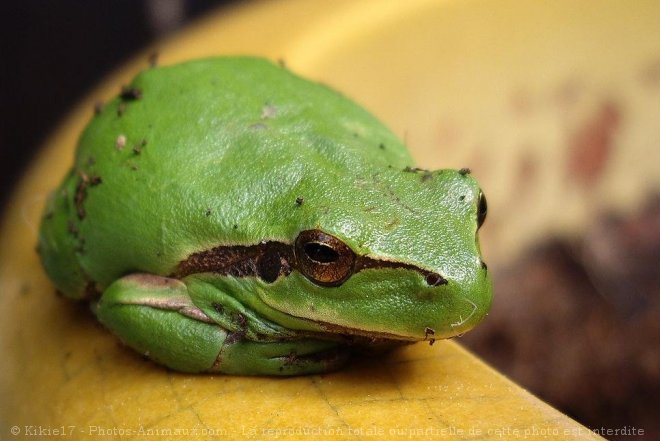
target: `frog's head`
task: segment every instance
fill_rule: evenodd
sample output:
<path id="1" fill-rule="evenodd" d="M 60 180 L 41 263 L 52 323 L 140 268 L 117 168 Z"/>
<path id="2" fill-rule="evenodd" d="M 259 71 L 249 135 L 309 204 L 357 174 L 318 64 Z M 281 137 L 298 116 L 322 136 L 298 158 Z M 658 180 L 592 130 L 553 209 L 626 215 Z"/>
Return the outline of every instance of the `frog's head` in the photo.
<path id="1" fill-rule="evenodd" d="M 486 217 L 486 199 L 477 183 L 466 170 L 441 170 L 433 172 L 408 168 L 373 174 L 366 180 L 353 178 L 332 190 L 318 186 L 319 193 L 307 193 L 296 217 L 300 227 L 292 235 L 292 248 L 286 275 L 251 287 L 277 320 L 291 328 L 301 327 L 301 322 L 312 323 L 329 332 L 407 340 L 419 340 L 452 337 L 468 331 L 484 318 L 490 308 L 492 289 L 487 267 L 480 255 L 478 231 Z"/>

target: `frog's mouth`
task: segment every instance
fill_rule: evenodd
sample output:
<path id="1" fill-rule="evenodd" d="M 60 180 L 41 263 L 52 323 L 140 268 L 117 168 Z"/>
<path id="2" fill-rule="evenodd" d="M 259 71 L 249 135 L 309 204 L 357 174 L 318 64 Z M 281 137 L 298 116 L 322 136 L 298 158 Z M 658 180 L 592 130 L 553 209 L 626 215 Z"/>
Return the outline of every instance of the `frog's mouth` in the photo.
<path id="1" fill-rule="evenodd" d="M 426 337 L 422 339 L 410 336 L 405 336 L 391 333 L 376 331 L 370 331 L 347 327 L 339 325 L 323 322 L 316 322 L 325 331 L 330 334 L 334 334 L 345 337 L 362 337 L 374 342 L 385 341 L 390 341 L 413 342 L 428 340 L 429 341 L 434 341 L 433 334 L 435 332 L 425 332 Z M 428 327 L 426 331 L 431 330 Z"/>

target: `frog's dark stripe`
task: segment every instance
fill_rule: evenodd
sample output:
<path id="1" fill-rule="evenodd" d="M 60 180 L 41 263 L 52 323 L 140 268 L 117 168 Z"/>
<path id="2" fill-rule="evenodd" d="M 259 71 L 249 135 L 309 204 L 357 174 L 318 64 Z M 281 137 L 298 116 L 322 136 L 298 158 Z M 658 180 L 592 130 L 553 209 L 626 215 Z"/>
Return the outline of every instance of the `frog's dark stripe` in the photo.
<path id="1" fill-rule="evenodd" d="M 295 257 L 293 245 L 275 241 L 265 241 L 255 245 L 244 246 L 240 245 L 220 246 L 191 254 L 186 260 L 180 262 L 174 276 L 180 278 L 192 274 L 209 272 L 237 277 L 258 277 L 271 284 L 280 276 L 287 276 L 294 270 L 299 270 Z M 352 274 L 366 269 L 395 268 L 403 268 L 419 272 L 430 286 L 437 286 L 446 284 L 447 280 L 438 274 L 407 263 L 376 259 L 365 256 L 356 256 Z"/>
<path id="2" fill-rule="evenodd" d="M 412 264 L 408 264 L 399 262 L 375 259 L 364 256 L 358 256 L 355 265 L 354 273 L 364 269 L 395 268 L 402 268 L 419 272 L 424 277 L 429 285 L 436 286 L 447 284 L 447 280 L 437 273 L 420 268 Z"/>
<path id="3" fill-rule="evenodd" d="M 237 245 L 215 247 L 211 249 L 191 254 L 187 259 L 179 263 L 175 276 L 182 277 L 196 273 L 209 272 L 237 277 L 252 277 L 257 276 L 268 282 L 274 282 L 280 275 L 287 276 L 292 270 L 292 263 L 294 262 L 292 246 L 284 243 L 272 241 L 264 242 L 255 245 L 245 246 Z"/>

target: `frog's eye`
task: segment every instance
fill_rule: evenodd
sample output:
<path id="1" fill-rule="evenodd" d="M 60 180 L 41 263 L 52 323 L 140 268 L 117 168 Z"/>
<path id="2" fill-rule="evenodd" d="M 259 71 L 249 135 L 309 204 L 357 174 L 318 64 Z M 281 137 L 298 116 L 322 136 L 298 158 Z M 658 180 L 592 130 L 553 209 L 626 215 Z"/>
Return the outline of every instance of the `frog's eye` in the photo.
<path id="1" fill-rule="evenodd" d="M 337 286 L 344 282 L 353 272 L 355 260 L 355 254 L 347 245 L 335 237 L 318 230 L 307 230 L 301 232 L 296 239 L 295 248 L 295 255 L 298 269 L 309 279 L 316 284 L 327 286 Z"/>
<path id="2" fill-rule="evenodd" d="M 487 214 L 487 202 L 484 194 L 480 190 L 479 194 L 478 207 L 477 216 L 478 228 L 480 228 L 483 224 L 486 218 Z"/>

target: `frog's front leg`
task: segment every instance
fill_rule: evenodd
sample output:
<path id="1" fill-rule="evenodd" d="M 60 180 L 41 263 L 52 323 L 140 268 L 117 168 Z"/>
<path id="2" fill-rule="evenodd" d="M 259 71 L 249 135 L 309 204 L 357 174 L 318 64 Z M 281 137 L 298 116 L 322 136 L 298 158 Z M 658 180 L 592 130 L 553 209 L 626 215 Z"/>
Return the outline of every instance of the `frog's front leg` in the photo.
<path id="1" fill-rule="evenodd" d="M 324 372 L 338 368 L 347 360 L 348 351 L 335 342 L 308 338 L 300 339 L 282 332 L 260 333 L 256 336 L 245 325 L 247 311 L 237 312 L 232 306 L 235 301 L 222 292 L 215 293 L 218 305 L 226 305 L 208 314 L 194 304 L 186 284 L 180 280 L 146 274 L 132 274 L 116 281 L 106 289 L 94 309 L 99 320 L 126 344 L 155 361 L 178 371 L 191 372 L 218 372 L 248 375 L 294 375 Z M 262 324 L 256 327 L 261 331 L 269 327 Z"/>

